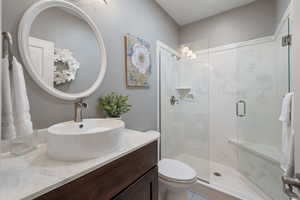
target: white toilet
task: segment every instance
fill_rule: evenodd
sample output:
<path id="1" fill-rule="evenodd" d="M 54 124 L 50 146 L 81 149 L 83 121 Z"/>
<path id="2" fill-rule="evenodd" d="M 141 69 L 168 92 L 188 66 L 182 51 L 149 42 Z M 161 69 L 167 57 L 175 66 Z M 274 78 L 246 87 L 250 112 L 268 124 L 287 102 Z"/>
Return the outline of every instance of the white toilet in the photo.
<path id="1" fill-rule="evenodd" d="M 164 159 L 160 161 L 159 161 L 158 165 L 159 171 L 159 190 L 160 200 L 188 200 L 188 192 L 187 192 L 197 180 L 197 175 L 194 169 L 182 162 L 176 160 L 168 159 Z"/>

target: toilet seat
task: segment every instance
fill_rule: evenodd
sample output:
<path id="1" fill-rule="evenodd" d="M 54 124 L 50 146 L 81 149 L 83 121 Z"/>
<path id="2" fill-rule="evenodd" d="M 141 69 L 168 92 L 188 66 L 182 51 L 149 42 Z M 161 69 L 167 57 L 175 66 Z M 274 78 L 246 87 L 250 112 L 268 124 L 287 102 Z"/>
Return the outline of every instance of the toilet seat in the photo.
<path id="1" fill-rule="evenodd" d="M 197 174 L 194 169 L 189 166 L 186 164 L 177 160 L 168 159 L 164 159 L 160 161 L 159 161 L 158 165 L 159 171 L 159 177 L 164 180 L 170 182 L 181 183 L 185 184 L 184 183 L 188 184 L 189 183 L 194 183 L 197 179 Z"/>

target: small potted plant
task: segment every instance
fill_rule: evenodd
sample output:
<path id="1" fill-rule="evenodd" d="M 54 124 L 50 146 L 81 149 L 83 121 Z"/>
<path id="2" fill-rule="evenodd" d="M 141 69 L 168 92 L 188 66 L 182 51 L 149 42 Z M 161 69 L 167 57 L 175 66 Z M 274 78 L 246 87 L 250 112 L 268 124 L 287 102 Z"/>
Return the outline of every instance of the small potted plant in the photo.
<path id="1" fill-rule="evenodd" d="M 107 116 L 111 118 L 115 118 L 120 119 L 122 115 L 126 113 L 130 110 L 132 106 L 128 104 L 128 96 L 124 96 L 116 93 L 114 92 L 112 92 L 100 98 L 99 99 L 99 104 L 100 108 L 104 110 Z"/>

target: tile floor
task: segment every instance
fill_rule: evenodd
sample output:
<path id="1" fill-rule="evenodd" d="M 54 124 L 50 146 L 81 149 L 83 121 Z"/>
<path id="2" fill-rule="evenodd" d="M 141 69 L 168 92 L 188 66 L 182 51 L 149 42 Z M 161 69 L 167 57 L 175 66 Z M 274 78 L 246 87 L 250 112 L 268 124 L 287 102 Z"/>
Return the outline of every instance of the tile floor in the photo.
<path id="1" fill-rule="evenodd" d="M 207 199 L 202 197 L 198 194 L 193 192 L 189 192 L 189 200 L 209 200 Z"/>

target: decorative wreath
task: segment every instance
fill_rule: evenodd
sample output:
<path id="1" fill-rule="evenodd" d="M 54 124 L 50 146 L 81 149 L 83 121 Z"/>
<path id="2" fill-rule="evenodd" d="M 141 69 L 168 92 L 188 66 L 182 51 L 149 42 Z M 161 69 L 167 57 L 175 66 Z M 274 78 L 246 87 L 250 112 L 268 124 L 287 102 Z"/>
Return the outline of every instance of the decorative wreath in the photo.
<path id="1" fill-rule="evenodd" d="M 77 72 L 80 67 L 80 63 L 73 57 L 73 53 L 68 49 L 63 49 L 55 48 L 54 57 L 54 83 L 55 85 L 59 85 L 71 82 L 75 80 Z"/>

